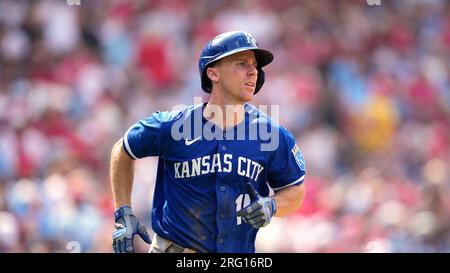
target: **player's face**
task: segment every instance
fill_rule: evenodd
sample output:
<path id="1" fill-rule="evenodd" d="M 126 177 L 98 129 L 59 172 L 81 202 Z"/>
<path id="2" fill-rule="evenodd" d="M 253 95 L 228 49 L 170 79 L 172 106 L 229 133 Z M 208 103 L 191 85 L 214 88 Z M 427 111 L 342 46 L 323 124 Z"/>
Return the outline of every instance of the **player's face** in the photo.
<path id="1" fill-rule="evenodd" d="M 250 50 L 231 55 L 222 59 L 217 66 L 218 84 L 225 96 L 229 98 L 230 103 L 244 103 L 250 101 L 253 97 L 256 85 L 258 71 L 257 70 L 257 64 L 254 52 Z"/>

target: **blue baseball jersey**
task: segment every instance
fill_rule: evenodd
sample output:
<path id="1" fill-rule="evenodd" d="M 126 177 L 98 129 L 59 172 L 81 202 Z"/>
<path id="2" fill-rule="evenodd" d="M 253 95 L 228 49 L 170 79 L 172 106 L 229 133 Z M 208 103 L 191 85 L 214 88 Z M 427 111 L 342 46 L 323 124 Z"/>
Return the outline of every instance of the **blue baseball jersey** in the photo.
<path id="1" fill-rule="evenodd" d="M 129 155 L 135 159 L 151 156 L 159 156 L 158 167 L 152 210 L 152 228 L 158 234 L 184 247 L 188 247 L 199 252 L 232 252 L 236 253 L 255 252 L 255 241 L 258 230 L 236 216 L 236 212 L 248 205 L 252 201 L 245 183 L 251 183 L 262 196 L 269 196 L 270 188 L 275 192 L 289 186 L 300 185 L 305 179 L 305 161 L 291 133 L 253 105 L 245 103 L 245 119 L 234 127 L 223 130 L 202 116 L 206 103 L 186 107 L 178 111 L 157 112 L 131 126 L 123 137 L 124 148 Z"/>

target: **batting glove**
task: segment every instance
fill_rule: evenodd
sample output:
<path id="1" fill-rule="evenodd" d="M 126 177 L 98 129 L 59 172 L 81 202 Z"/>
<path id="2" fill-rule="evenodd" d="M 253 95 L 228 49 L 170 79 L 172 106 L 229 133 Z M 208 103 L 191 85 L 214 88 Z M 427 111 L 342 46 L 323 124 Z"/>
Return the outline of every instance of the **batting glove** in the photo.
<path id="1" fill-rule="evenodd" d="M 113 249 L 114 253 L 134 253 L 134 246 L 133 241 L 136 234 L 140 236 L 143 240 L 149 244 L 152 243 L 144 225 L 141 224 L 133 213 L 131 207 L 127 206 L 122 206 L 114 212 L 115 222 L 115 230 L 112 234 L 113 244 Z"/>
<path id="2" fill-rule="evenodd" d="M 251 194 L 255 200 L 246 207 L 237 212 L 237 216 L 243 217 L 244 221 L 249 224 L 256 228 L 260 228 L 265 226 L 269 224 L 273 215 L 276 213 L 276 204 L 274 199 L 270 197 L 263 197 L 255 190 L 251 184 L 247 184 Z"/>

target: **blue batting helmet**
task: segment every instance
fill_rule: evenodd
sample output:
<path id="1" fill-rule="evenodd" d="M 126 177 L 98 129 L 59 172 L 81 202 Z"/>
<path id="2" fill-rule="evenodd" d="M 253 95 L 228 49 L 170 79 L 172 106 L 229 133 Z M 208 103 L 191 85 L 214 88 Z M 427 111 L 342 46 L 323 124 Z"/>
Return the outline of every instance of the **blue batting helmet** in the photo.
<path id="1" fill-rule="evenodd" d="M 259 91 L 265 81 L 264 72 L 261 68 L 266 65 L 272 62 L 273 58 L 273 54 L 266 50 L 259 48 L 257 42 L 249 33 L 241 31 L 233 31 L 231 32 L 226 32 L 219 35 L 210 40 L 203 50 L 199 60 L 199 70 L 201 78 L 201 84 L 202 88 L 205 92 L 210 93 L 212 89 L 212 84 L 206 73 L 207 68 L 215 62 L 223 58 L 242 51 L 250 50 L 254 51 L 257 63 L 258 75 L 254 95 Z"/>

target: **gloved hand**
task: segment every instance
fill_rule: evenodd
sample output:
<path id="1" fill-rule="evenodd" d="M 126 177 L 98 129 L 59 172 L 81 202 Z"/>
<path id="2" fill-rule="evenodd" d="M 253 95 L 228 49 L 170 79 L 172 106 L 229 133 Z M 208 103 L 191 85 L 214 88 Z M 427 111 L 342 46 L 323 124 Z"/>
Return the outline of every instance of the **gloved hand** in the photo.
<path id="1" fill-rule="evenodd" d="M 151 242 L 150 238 L 146 230 L 145 226 L 141 224 L 133 213 L 131 207 L 127 206 L 122 206 L 114 212 L 115 222 L 115 230 L 112 234 L 113 244 L 113 249 L 114 253 L 134 253 L 134 245 L 133 243 L 134 237 L 137 233 L 146 243 L 150 244 Z"/>
<path id="2" fill-rule="evenodd" d="M 251 195 L 254 200 L 246 207 L 237 212 L 237 216 L 243 217 L 244 221 L 251 225 L 255 228 L 260 228 L 265 226 L 270 223 L 272 217 L 276 212 L 276 204 L 274 199 L 270 197 L 262 197 L 254 188 L 250 183 L 247 183 L 247 186 Z"/>

